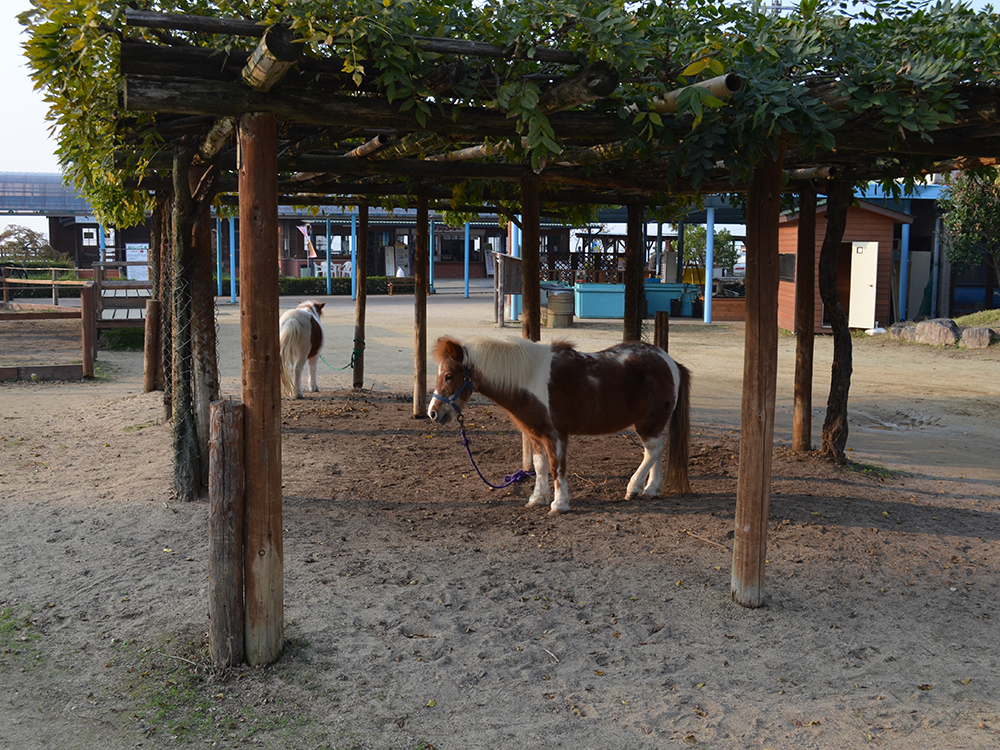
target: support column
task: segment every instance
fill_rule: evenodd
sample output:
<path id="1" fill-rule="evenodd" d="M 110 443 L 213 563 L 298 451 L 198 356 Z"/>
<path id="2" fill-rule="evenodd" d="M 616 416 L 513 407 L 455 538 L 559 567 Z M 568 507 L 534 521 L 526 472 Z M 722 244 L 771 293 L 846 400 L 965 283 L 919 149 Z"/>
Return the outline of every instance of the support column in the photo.
<path id="1" fill-rule="evenodd" d="M 353 389 L 363 389 L 364 375 L 365 325 L 367 297 L 367 278 L 369 215 L 369 203 L 363 200 L 359 206 L 358 225 L 357 229 L 358 247 L 354 264 L 354 271 L 356 287 L 356 319 L 353 346 Z"/>
<path id="2" fill-rule="evenodd" d="M 277 148 L 276 118 L 271 114 L 253 113 L 244 115 L 240 120 L 239 209 L 241 249 L 241 292 L 242 398 L 244 405 L 246 530 L 245 575 L 246 616 L 246 661 L 252 665 L 272 664 L 283 650 L 283 565 L 279 357 L 278 334 L 278 264 L 275 254 L 278 247 Z"/>
<path id="3" fill-rule="evenodd" d="M 703 322 L 712 323 L 712 297 L 714 285 L 714 252 L 715 230 L 715 207 L 706 207 L 706 250 L 704 292 L 704 305 Z"/>
<path id="4" fill-rule="evenodd" d="M 624 307 L 623 341 L 640 341 L 642 337 L 642 321 L 645 314 L 643 288 L 643 258 L 644 254 L 643 227 L 643 206 L 637 200 L 627 205 L 627 235 L 625 251 L 625 274 Z"/>
<path id="5" fill-rule="evenodd" d="M 540 208 L 537 179 L 533 176 L 521 180 L 522 200 L 522 234 L 521 257 L 522 296 L 522 337 L 535 341 L 540 341 Z"/>
<path id="6" fill-rule="evenodd" d="M 413 414 L 416 419 L 426 417 L 427 381 L 427 341 L 426 308 L 428 281 L 428 204 L 426 195 L 418 195 L 414 253 L 414 373 Z"/>
<path id="7" fill-rule="evenodd" d="M 758 607 L 764 603 L 764 582 L 776 388 L 777 354 L 778 230 L 783 159 L 783 149 L 776 160 L 769 157 L 754 172 L 747 199 L 747 254 L 745 348 L 740 453 L 731 588 L 733 597 L 741 606 Z"/>
<path id="8" fill-rule="evenodd" d="M 811 450 L 811 421 L 812 387 L 815 329 L 816 247 L 815 234 L 817 197 L 815 188 L 811 185 L 801 191 L 799 202 L 799 217 L 796 260 L 794 330 L 796 338 L 796 358 L 794 378 L 794 401 L 792 451 L 797 452 L 807 452 Z"/>

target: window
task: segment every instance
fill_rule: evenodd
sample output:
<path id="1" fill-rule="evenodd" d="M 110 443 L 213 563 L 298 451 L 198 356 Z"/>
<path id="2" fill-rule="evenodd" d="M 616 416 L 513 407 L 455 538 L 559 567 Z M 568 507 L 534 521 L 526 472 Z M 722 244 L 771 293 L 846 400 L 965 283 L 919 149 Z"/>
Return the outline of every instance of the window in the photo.
<path id="1" fill-rule="evenodd" d="M 794 282 L 795 278 L 796 255 L 792 253 L 784 253 L 779 255 L 779 278 L 781 281 Z"/>

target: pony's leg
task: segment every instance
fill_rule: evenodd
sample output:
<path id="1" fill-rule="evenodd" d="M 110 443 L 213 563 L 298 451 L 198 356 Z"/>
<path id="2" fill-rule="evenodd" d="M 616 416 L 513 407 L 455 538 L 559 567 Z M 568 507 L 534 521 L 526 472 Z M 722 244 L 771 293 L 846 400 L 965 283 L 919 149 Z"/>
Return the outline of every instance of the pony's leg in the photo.
<path id="1" fill-rule="evenodd" d="M 295 375 L 294 379 L 295 397 L 297 399 L 303 398 L 302 383 L 302 373 L 305 363 L 303 358 L 296 359 L 294 371 Z"/>
<path id="2" fill-rule="evenodd" d="M 549 515 L 556 515 L 570 510 L 566 465 L 567 441 L 565 436 L 559 436 L 552 441 L 549 458 L 552 464 L 552 472 L 554 487 L 554 498 L 550 506 Z"/>
<path id="3" fill-rule="evenodd" d="M 532 439 L 533 464 L 535 475 L 535 483 L 533 491 L 527 503 L 527 507 L 547 505 L 551 502 L 550 477 L 550 463 L 547 451 L 543 446 Z"/>
<path id="4" fill-rule="evenodd" d="M 309 391 L 314 392 L 318 392 L 319 390 L 317 376 L 317 367 L 318 355 L 308 359 L 309 373 Z"/>
<path id="5" fill-rule="evenodd" d="M 640 438 L 644 448 L 643 459 L 627 485 L 626 499 L 632 499 L 641 494 L 645 496 L 655 497 L 661 494 L 663 478 L 662 467 L 662 458 L 664 447 L 664 440 L 662 435 L 652 437 Z M 644 485 L 644 489 L 640 493 L 638 488 Z"/>

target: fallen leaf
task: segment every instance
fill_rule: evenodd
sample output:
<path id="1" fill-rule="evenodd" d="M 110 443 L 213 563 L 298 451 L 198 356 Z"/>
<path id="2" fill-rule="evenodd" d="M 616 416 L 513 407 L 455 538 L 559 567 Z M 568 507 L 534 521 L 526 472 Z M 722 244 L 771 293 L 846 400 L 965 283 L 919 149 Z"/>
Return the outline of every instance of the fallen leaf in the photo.
<path id="1" fill-rule="evenodd" d="M 595 670 L 595 674 L 598 676 L 604 676 L 605 674 L 605 672 L 599 670 Z"/>
<path id="2" fill-rule="evenodd" d="M 919 690 L 928 691 L 932 689 L 932 686 L 929 684 L 921 684 L 917 686 Z"/>
<path id="3" fill-rule="evenodd" d="M 436 700 L 434 699 L 430 699 L 426 705 L 426 707 L 428 707 L 432 708 L 436 706 Z"/>
<path id="4" fill-rule="evenodd" d="M 972 679 L 971 677 L 960 680 L 960 684 L 967 685 L 971 683 Z"/>

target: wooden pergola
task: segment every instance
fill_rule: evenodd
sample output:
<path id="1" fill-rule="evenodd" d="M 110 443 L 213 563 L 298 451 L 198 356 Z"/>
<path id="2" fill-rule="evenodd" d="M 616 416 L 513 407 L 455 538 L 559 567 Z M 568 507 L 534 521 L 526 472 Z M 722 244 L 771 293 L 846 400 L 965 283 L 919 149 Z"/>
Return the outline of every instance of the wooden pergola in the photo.
<path id="1" fill-rule="evenodd" d="M 238 195 L 242 254 L 243 441 L 255 459 L 245 465 L 247 661 L 266 664 L 278 657 L 283 641 L 280 402 L 277 368 L 278 270 L 275 260 L 278 205 L 360 205 L 360 246 L 365 247 L 368 200 L 415 200 L 418 215 L 415 260 L 414 415 L 422 414 L 426 400 L 428 208 L 496 211 L 501 203 L 517 203 L 523 232 L 523 336 L 536 340 L 540 336 L 538 238 L 539 215 L 582 204 L 627 206 L 625 341 L 640 338 L 643 210 L 689 195 L 746 192 L 747 252 L 746 350 L 732 582 L 733 599 L 746 607 L 763 604 L 777 362 L 778 222 L 782 193 L 801 193 L 800 268 L 811 269 L 814 244 L 811 206 L 832 179 L 852 182 L 989 165 L 1000 152 L 1000 100 L 992 90 L 969 87 L 961 92 L 968 109 L 932 141 L 873 128 L 869 120 L 846 113 L 833 149 L 804 149 L 793 133 L 781 133 L 745 183 L 736 183 L 726 161 L 734 145 L 720 141 L 716 167 L 695 183 L 684 175 L 682 145 L 697 127 L 692 115 L 675 110 L 684 88 L 649 102 L 671 137 L 641 145 L 612 107 L 600 107 L 619 87 L 619 71 L 566 50 L 535 48 L 542 109 L 563 149 L 540 164 L 526 161 L 516 120 L 502 111 L 471 105 L 429 106 L 421 119 L 403 111 L 374 89 L 354 86 L 340 61 L 306 56 L 287 30 L 250 22 L 126 10 L 126 27 L 156 32 L 162 44 L 124 38 L 120 46 L 123 104 L 130 113 L 152 113 L 163 148 L 135 183 L 139 189 L 198 191 L 206 174 L 214 178 L 211 194 Z M 438 63 L 421 84 L 431 102 L 459 83 L 466 61 L 508 60 L 521 52 L 482 42 L 414 36 L 413 48 L 437 54 Z M 811 403 L 813 275 L 797 274 L 800 317 L 795 402 L 795 445 L 809 449 Z M 699 83 L 738 114 L 744 81 L 735 71 Z M 234 42 L 224 51 L 169 42 L 174 31 L 228 36 Z M 815 85 L 806 94 L 830 109 L 843 106 L 833 85 Z M 195 166 L 183 185 L 177 154 L 186 148 Z M 359 282 L 357 333 L 364 337 L 364 296 Z M 472 203 L 453 205 L 456 194 L 475 194 Z"/>

